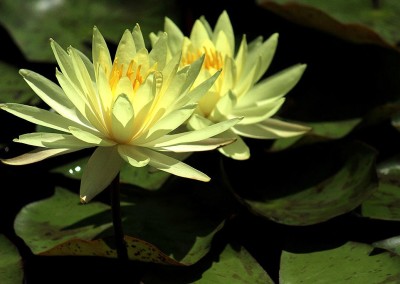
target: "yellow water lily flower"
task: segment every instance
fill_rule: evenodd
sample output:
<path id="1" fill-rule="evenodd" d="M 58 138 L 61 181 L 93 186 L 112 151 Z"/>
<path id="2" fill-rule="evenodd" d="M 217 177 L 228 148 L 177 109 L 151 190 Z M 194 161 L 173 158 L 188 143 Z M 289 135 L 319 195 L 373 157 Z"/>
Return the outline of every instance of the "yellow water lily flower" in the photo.
<path id="1" fill-rule="evenodd" d="M 92 62 L 81 52 L 71 47 L 65 51 L 53 40 L 49 41 L 60 69 L 55 71 L 59 85 L 32 71 L 21 69 L 20 74 L 40 98 L 51 107 L 50 111 L 31 106 L 11 103 L 1 104 L 0 108 L 12 114 L 36 124 L 57 130 L 56 133 L 35 132 L 22 135 L 13 141 L 39 147 L 33 151 L 14 158 L 2 160 L 5 164 L 22 165 L 40 161 L 47 158 L 92 147 L 96 147 L 88 162 L 81 180 L 80 193 L 82 202 L 87 202 L 108 186 L 117 175 L 122 165 L 126 162 L 135 167 L 151 166 L 178 176 L 205 181 L 210 179 L 207 175 L 168 155 L 174 152 L 188 152 L 210 150 L 234 141 L 212 137 L 234 126 L 240 119 L 235 119 L 195 131 L 178 132 L 177 130 L 193 113 L 197 105 L 197 101 L 206 93 L 217 77 L 218 72 L 194 87 L 193 84 L 199 73 L 204 60 L 204 55 L 183 69 L 179 68 L 180 54 L 174 55 L 167 63 L 167 34 L 162 34 L 150 52 L 146 49 L 140 28 L 137 24 L 132 32 L 126 30 L 119 43 L 113 63 L 104 38 L 96 27 L 93 29 Z"/>
<path id="2" fill-rule="evenodd" d="M 221 74 L 215 83 L 200 101 L 196 113 L 189 121 L 188 126 L 196 129 L 235 117 L 244 116 L 242 120 L 224 133 L 224 137 L 235 137 L 236 141 L 226 146 L 219 148 L 220 152 L 231 158 L 241 160 L 250 158 L 250 150 L 239 136 L 261 139 L 271 139 L 301 135 L 308 131 L 309 127 L 287 122 L 271 117 L 275 115 L 285 101 L 284 96 L 297 84 L 307 66 L 303 64 L 297 64 L 265 79 L 260 80 L 268 68 L 273 58 L 277 46 L 278 34 L 274 34 L 264 41 L 262 37 L 258 37 L 252 42 L 248 44 L 244 34 L 237 52 L 235 54 L 235 35 L 227 12 L 223 11 L 219 17 L 213 31 L 204 16 L 195 21 L 189 37 L 185 36 L 175 23 L 170 18 L 165 18 L 164 31 L 168 33 L 168 57 L 170 58 L 182 52 L 181 67 L 187 66 L 205 54 L 205 59 L 199 76 L 193 86 L 210 77 L 218 70 L 222 70 Z M 153 44 L 162 33 L 157 34 L 151 33 L 150 38 Z"/>

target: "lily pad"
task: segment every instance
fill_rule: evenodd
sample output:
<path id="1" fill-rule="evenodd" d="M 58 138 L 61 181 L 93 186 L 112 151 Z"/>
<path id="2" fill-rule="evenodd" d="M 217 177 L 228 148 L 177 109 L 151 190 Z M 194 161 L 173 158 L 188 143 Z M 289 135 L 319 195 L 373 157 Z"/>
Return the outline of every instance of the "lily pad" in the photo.
<path id="1" fill-rule="evenodd" d="M 195 283 L 213 283 L 217 284 L 234 283 L 240 284 L 242 283 L 255 284 L 257 283 L 262 284 L 273 284 L 272 280 L 266 272 L 254 258 L 250 254 L 247 250 L 242 247 L 235 248 L 228 244 L 219 257 L 218 261 L 214 262 L 210 268 L 204 272 L 200 280 Z"/>
<path id="2" fill-rule="evenodd" d="M 0 103 L 18 103 L 34 105 L 41 101 L 39 98 L 22 78 L 18 73 L 18 69 L 10 65 L 0 61 L 0 72 L 1 76 L 0 85 Z"/>
<path id="3" fill-rule="evenodd" d="M 376 254 L 371 254 L 374 248 L 370 245 L 353 242 L 349 242 L 339 247 L 333 249 L 304 253 L 294 253 L 283 251 L 281 257 L 280 284 L 297 283 L 346 283 L 350 284 L 357 283 L 398 283 L 400 280 L 400 257 L 387 252 Z"/>
<path id="4" fill-rule="evenodd" d="M 76 48 L 89 54 L 88 44 L 91 40 L 93 26 L 97 26 L 105 37 L 114 42 L 118 42 L 124 30 L 133 28 L 136 23 L 140 25 L 146 41 L 148 41 L 147 35 L 151 32 L 160 30 L 163 25 L 165 16 L 176 18 L 178 7 L 175 1 L 159 1 L 155 0 L 141 1 L 108 1 L 104 0 L 92 1 L 87 0 L 77 1 L 53 1 L 35 0 L 31 1 L 18 0 L 14 1 L 2 1 L 0 12 L 0 22 L 9 30 L 17 44 L 25 55 L 27 59 L 37 61 L 55 61 L 49 45 L 49 38 L 53 38 L 63 46 L 72 45 Z"/>
<path id="5" fill-rule="evenodd" d="M 377 154 L 374 149 L 360 142 L 338 143 L 320 143 L 274 154 L 268 156 L 258 156 L 262 161 L 263 167 L 254 168 L 251 164 L 243 166 L 241 175 L 246 177 L 246 184 L 241 183 L 236 185 L 233 179 L 234 189 L 242 202 L 249 207 L 252 212 L 277 222 L 289 225 L 309 225 L 319 223 L 348 212 L 356 208 L 377 189 L 377 179 L 375 169 L 375 159 Z M 235 174 L 232 168 L 227 172 L 231 179 Z"/>
<path id="6" fill-rule="evenodd" d="M 142 261 L 178 265 L 189 265 L 198 261 L 209 251 L 211 242 L 215 234 L 222 228 L 224 221 L 229 215 L 229 208 L 228 204 L 221 208 L 221 197 L 215 189 L 192 186 L 184 182 L 167 192 L 161 191 L 153 192 L 145 190 L 136 195 L 133 190 L 127 190 L 122 193 L 123 198 L 122 217 L 125 237 L 128 247 L 128 254 L 131 259 Z M 115 258 L 116 254 L 113 243 L 112 238 L 114 232 L 112 227 L 110 206 L 99 202 L 93 201 L 85 205 L 80 204 L 78 195 L 62 188 L 57 188 L 54 195 L 49 198 L 29 204 L 22 209 L 18 214 L 15 221 L 15 231 L 31 249 L 33 253 L 43 255 L 92 255 Z"/>
<path id="7" fill-rule="evenodd" d="M 23 283 L 23 277 L 24 277 L 22 264 L 22 260 L 17 248 L 14 245 L 8 238 L 3 235 L 0 235 L 0 282 L 3 284 L 12 284 Z"/>
<path id="8" fill-rule="evenodd" d="M 398 1 L 375 1 L 355 0 L 351 1 L 343 0 L 330 1 L 300 0 L 258 0 L 257 3 L 261 6 L 297 24 L 318 29 L 349 41 L 360 43 L 371 43 L 390 48 L 397 49 L 396 45 L 400 40 L 399 22 L 400 4 Z"/>
<path id="9" fill-rule="evenodd" d="M 65 189 L 57 188 L 54 195 L 46 199 L 31 203 L 22 208 L 15 218 L 14 227 L 16 234 L 23 239 L 30 248 L 34 254 L 40 254 L 61 244 L 72 239 L 91 240 L 104 230 L 112 226 L 110 218 L 101 220 L 90 220 L 90 222 L 82 222 L 80 227 L 72 226 L 77 222 L 101 212 L 105 212 L 109 209 L 108 205 L 97 202 L 92 202 L 86 205 L 79 204 L 79 196 Z"/>
<path id="10" fill-rule="evenodd" d="M 377 165 L 377 171 L 379 179 L 379 189 L 363 202 L 362 207 L 362 215 L 366 217 L 377 219 L 400 221 L 400 156 L 396 156 Z"/>

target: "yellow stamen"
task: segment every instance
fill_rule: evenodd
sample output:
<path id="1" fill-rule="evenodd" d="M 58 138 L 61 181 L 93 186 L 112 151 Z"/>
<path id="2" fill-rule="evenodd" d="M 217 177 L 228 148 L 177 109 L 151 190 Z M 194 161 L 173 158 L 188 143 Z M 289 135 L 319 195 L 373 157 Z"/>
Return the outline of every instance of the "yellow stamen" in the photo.
<path id="1" fill-rule="evenodd" d="M 137 65 L 137 63 L 133 60 L 132 59 L 125 74 L 128 77 L 132 83 L 133 90 L 136 91 L 143 82 L 143 77 L 141 73 L 141 65 Z M 117 85 L 119 81 L 124 74 L 123 73 L 123 64 L 119 65 L 118 64 L 117 60 L 115 60 L 111 71 L 110 76 L 109 82 L 112 92 L 114 92 Z"/>
<path id="2" fill-rule="evenodd" d="M 223 66 L 224 62 L 223 61 L 223 57 L 221 53 L 213 48 L 209 48 L 203 47 L 200 49 L 196 51 L 198 52 L 195 52 L 187 51 L 182 58 L 181 63 L 182 66 L 188 65 L 193 63 L 196 60 L 204 53 L 205 53 L 205 57 L 203 67 L 208 70 L 220 70 Z"/>

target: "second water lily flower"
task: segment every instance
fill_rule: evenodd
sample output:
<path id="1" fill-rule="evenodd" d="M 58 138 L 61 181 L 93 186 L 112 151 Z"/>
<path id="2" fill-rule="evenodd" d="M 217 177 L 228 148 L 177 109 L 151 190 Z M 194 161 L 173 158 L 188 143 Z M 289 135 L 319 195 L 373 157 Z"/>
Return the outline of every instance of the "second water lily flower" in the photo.
<path id="1" fill-rule="evenodd" d="M 308 127 L 283 121 L 272 117 L 276 114 L 284 102 L 285 96 L 299 81 L 306 67 L 304 64 L 298 64 L 260 81 L 272 61 L 277 45 L 278 35 L 274 34 L 265 41 L 260 36 L 248 44 L 244 35 L 239 48 L 235 54 L 235 35 L 227 12 L 223 11 L 217 21 L 213 31 L 204 16 L 195 21 L 189 37 L 185 36 L 175 23 L 167 17 L 165 20 L 164 31 L 169 34 L 168 43 L 170 59 L 177 54 L 182 52 L 181 68 L 186 66 L 205 54 L 205 60 L 201 72 L 194 85 L 196 86 L 206 79 L 211 77 L 217 70 L 222 70 L 221 74 L 215 83 L 200 101 L 196 113 L 188 122 L 189 127 L 197 129 L 236 117 L 244 117 L 241 121 L 225 132 L 222 136 L 229 137 L 235 137 L 236 141 L 218 149 L 221 153 L 234 159 L 242 160 L 250 158 L 250 150 L 239 136 L 261 139 L 271 139 L 301 135 L 311 129 Z M 160 34 L 151 33 L 150 37 L 153 43 L 158 39 Z"/>
<path id="2" fill-rule="evenodd" d="M 35 132 L 22 135 L 14 141 L 38 147 L 33 151 L 14 158 L 3 160 L 6 164 L 21 165 L 40 161 L 44 159 L 92 147 L 96 148 L 89 160 L 82 177 L 80 191 L 82 202 L 87 202 L 108 186 L 117 175 L 124 162 L 136 167 L 151 166 L 178 176 L 205 181 L 210 180 L 207 175 L 168 155 L 172 152 L 186 152 L 210 150 L 234 141 L 212 137 L 227 130 L 241 119 L 232 119 L 200 130 L 172 133 L 192 115 L 200 98 L 206 93 L 217 77 L 218 73 L 193 86 L 202 66 L 204 57 L 199 58 L 183 69 L 179 69 L 180 53 L 167 62 L 167 34 L 162 35 L 150 52 L 146 49 L 140 28 L 137 24 L 132 32 L 126 30 L 120 41 L 113 62 L 105 41 L 99 30 L 95 27 L 93 31 L 92 54 L 92 62 L 80 51 L 70 47 L 65 51 L 52 39 L 51 46 L 61 71 L 56 70 L 56 76 L 60 86 L 33 71 L 21 70 L 20 74 L 41 99 L 51 107 L 50 111 L 31 106 L 9 103 L 0 105 L 1 109 L 33 123 L 56 130 L 56 133 Z"/>

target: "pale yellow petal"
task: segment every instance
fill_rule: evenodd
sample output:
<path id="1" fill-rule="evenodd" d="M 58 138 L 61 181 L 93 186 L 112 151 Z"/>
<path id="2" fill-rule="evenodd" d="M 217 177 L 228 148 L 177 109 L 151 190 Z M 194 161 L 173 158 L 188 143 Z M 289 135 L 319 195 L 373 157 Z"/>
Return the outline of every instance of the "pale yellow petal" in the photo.
<path id="1" fill-rule="evenodd" d="M 201 129 L 177 134 L 167 135 L 153 141 L 147 145 L 145 144 L 142 146 L 159 147 L 164 147 L 174 145 L 185 144 L 198 141 L 209 138 L 216 135 L 221 133 L 227 130 L 239 122 L 243 118 L 236 118 L 217 123 Z"/>
<path id="2" fill-rule="evenodd" d="M 257 102 L 262 101 L 269 100 L 273 101 L 282 97 L 288 93 L 298 82 L 303 74 L 305 70 L 306 66 L 305 64 L 297 64 L 281 71 L 265 79 L 257 84 L 247 93 L 238 100 L 237 106 L 242 108 L 243 107 L 247 107 L 253 105 Z"/>
<path id="3" fill-rule="evenodd" d="M 118 64 L 122 64 L 124 68 L 123 69 L 123 73 L 125 73 L 131 61 L 134 57 L 136 53 L 136 49 L 135 44 L 133 40 L 132 34 L 129 30 L 125 30 L 125 31 L 118 45 L 114 61 L 118 62 Z"/>
<path id="4" fill-rule="evenodd" d="M 85 203 L 89 202 L 92 199 L 98 194 L 110 185 L 113 180 L 119 172 L 124 162 L 118 153 L 118 152 L 116 147 L 98 147 L 93 153 L 84 169 L 81 181 L 80 192 L 81 201 Z"/>
<path id="5" fill-rule="evenodd" d="M 53 149 L 39 148 L 30 152 L 23 154 L 19 156 L 8 159 L 1 159 L 1 160 L 4 164 L 13 165 L 24 165 L 33 163 L 41 161 L 46 159 L 49 158 L 81 150 L 81 148 L 76 149 L 62 149 L 64 148 L 58 149 Z"/>
<path id="6" fill-rule="evenodd" d="M 236 136 L 237 140 L 234 142 L 226 146 L 219 148 L 219 152 L 228 157 L 237 160 L 246 160 L 250 158 L 250 150 L 249 148 L 239 136 Z"/>
<path id="7" fill-rule="evenodd" d="M 181 49 L 184 36 L 180 29 L 178 27 L 172 20 L 167 17 L 166 16 L 164 23 L 164 30 L 168 35 L 168 44 L 169 48 L 171 51 L 172 55 L 179 53 Z"/>
<path id="8" fill-rule="evenodd" d="M 92 131 L 86 131 L 80 128 L 74 127 L 69 127 L 69 132 L 78 139 L 87 143 L 99 146 L 111 146 L 116 144 L 116 142 L 112 141 L 106 137 L 99 133 L 96 133 Z"/>
<path id="9" fill-rule="evenodd" d="M 281 98 L 277 100 L 272 102 L 267 102 L 264 104 L 257 104 L 257 106 L 244 108 L 236 109 L 232 112 L 232 115 L 237 116 L 245 116 L 240 123 L 242 125 L 246 125 L 260 122 L 276 114 L 283 104 L 286 98 Z"/>
<path id="10" fill-rule="evenodd" d="M 152 66 L 157 63 L 157 67 L 160 70 L 164 69 L 165 65 L 166 65 L 167 55 L 167 35 L 168 34 L 164 33 L 162 35 L 161 33 L 158 39 L 155 43 L 149 54 L 149 60 L 150 66 Z"/>
<path id="11" fill-rule="evenodd" d="M 143 167 L 147 165 L 149 163 L 150 159 L 149 157 L 141 152 L 141 147 L 132 146 L 128 145 L 118 145 L 118 152 L 122 158 L 132 166 L 137 167 Z"/>
<path id="12" fill-rule="evenodd" d="M 21 143 L 33 146 L 51 148 L 77 149 L 81 149 L 86 148 L 93 147 L 93 145 L 82 141 L 78 139 L 72 135 L 65 134 L 53 133 L 33 132 L 35 133 L 31 133 L 20 135 L 18 139 L 12 140 L 15 142 Z"/>
<path id="13" fill-rule="evenodd" d="M 0 104 L 0 108 L 16 116 L 26 120 L 35 124 L 47 127 L 64 132 L 69 132 L 69 126 L 81 127 L 85 127 L 75 122 L 63 117 L 56 113 L 41 109 L 36 107 L 25 105 L 19 104 L 9 103 L 7 104 Z"/>
<path id="14" fill-rule="evenodd" d="M 206 40 L 210 40 L 209 34 L 203 24 L 198 20 L 196 20 L 192 28 L 190 35 L 190 39 L 195 47 L 197 48 L 201 48 Z"/>
<path id="15" fill-rule="evenodd" d="M 108 47 L 107 46 L 106 42 L 99 30 L 95 26 L 93 29 L 92 48 L 92 52 L 93 64 L 95 71 L 100 67 L 106 75 L 109 78 L 110 74 L 112 67 L 112 62 Z"/>
<path id="16" fill-rule="evenodd" d="M 233 56 L 234 55 L 235 43 L 235 37 L 231 22 L 229 18 L 228 13 L 224 10 L 219 17 L 215 26 L 212 40 L 215 44 L 216 42 L 217 49 L 222 51 L 229 56 Z M 223 38 L 224 36 L 223 42 L 221 42 L 221 38 L 223 34 Z"/>
<path id="17" fill-rule="evenodd" d="M 210 180 L 210 179 L 207 175 L 180 161 L 158 152 L 148 149 L 143 149 L 142 152 L 150 158 L 149 166 L 150 165 L 160 170 L 179 176 L 206 182 Z"/>
<path id="18" fill-rule="evenodd" d="M 135 44 L 136 50 L 139 50 L 143 48 L 146 48 L 145 43 L 142 32 L 141 31 L 139 24 L 136 24 L 132 32 L 132 36 Z"/>
<path id="19" fill-rule="evenodd" d="M 112 116 L 111 120 L 112 130 L 112 135 L 114 139 L 120 143 L 128 143 L 132 137 L 133 133 L 134 116 L 134 112 L 133 107 L 127 95 L 126 94 L 119 95 L 114 104 L 112 110 Z"/>

